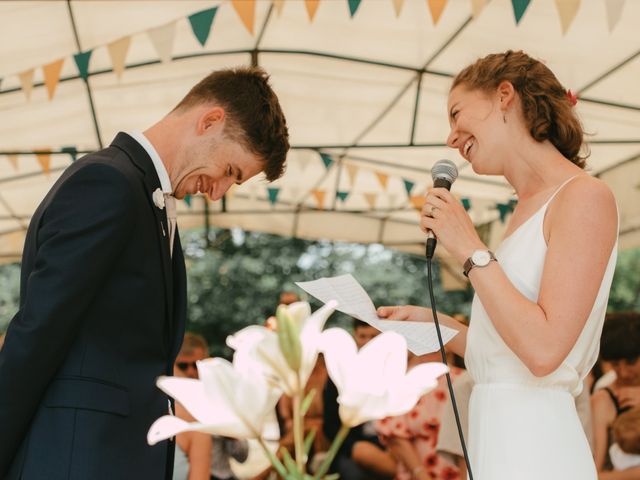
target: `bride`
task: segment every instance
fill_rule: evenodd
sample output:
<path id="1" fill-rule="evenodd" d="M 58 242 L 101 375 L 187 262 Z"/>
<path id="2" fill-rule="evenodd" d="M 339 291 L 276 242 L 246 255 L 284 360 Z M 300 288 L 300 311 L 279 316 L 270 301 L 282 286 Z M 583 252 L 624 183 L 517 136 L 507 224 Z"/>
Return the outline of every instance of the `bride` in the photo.
<path id="1" fill-rule="evenodd" d="M 448 102 L 451 131 L 446 143 L 457 150 L 479 175 L 503 175 L 517 193 L 518 201 L 502 243 L 494 254 L 482 243 L 462 205 L 447 190 L 436 188 L 428 193 L 421 217 L 421 228 L 433 230 L 439 242 L 462 266 L 475 290 L 469 330 L 443 314 L 440 322 L 461 331 L 448 345 L 449 350 L 463 356 L 475 384 L 470 405 L 470 458 L 475 480 L 596 480 L 597 474 L 592 456 L 575 409 L 574 398 L 582 390 L 582 381 L 595 362 L 617 254 L 618 213 L 613 194 L 603 182 L 584 173 L 585 157 L 581 156 L 584 131 L 573 109 L 577 98 L 565 90 L 547 66 L 522 52 L 509 52 L 485 56 L 460 72 L 453 81 Z M 380 307 L 378 314 L 389 319 L 431 321 L 431 312 L 418 306 Z"/>

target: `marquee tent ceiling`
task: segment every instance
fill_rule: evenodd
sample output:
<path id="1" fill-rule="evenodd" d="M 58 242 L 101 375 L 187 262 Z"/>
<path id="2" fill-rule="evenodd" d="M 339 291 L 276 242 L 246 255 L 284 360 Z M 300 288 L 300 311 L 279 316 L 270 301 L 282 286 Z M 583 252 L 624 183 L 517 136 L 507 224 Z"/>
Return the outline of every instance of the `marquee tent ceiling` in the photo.
<path id="1" fill-rule="evenodd" d="M 286 176 L 272 184 L 257 178 L 229 193 L 224 202 L 208 202 L 200 196 L 180 206 L 182 228 L 202 224 L 207 210 L 211 224 L 303 237 L 382 243 L 409 251 L 422 251 L 422 239 L 411 197 L 421 195 L 430 183 L 430 167 L 441 157 L 458 163 L 460 176 L 453 189 L 470 206 L 470 214 L 494 245 L 504 229 L 499 216 L 506 214 L 514 191 L 500 178 L 478 177 L 444 141 L 448 133 L 446 98 L 452 75 L 479 56 L 508 49 L 522 49 L 545 61 L 565 85 L 581 96 L 576 108 L 591 136 L 590 172 L 603 178 L 614 189 L 620 206 L 622 247 L 640 245 L 640 2 L 628 0 L 491 0 L 380 0 L 236 1 L 2 1 L 0 7 L 0 260 L 19 259 L 25 230 L 36 206 L 72 157 L 108 144 L 119 130 L 145 129 L 172 108 L 193 84 L 213 69 L 254 63 L 263 66 L 270 74 L 289 122 L 292 146 Z M 572 5 L 580 5 L 565 34 L 561 22 L 569 23 Z M 114 72 L 122 59 L 126 67 L 120 75 Z M 210 31 L 207 24 L 217 6 Z"/>

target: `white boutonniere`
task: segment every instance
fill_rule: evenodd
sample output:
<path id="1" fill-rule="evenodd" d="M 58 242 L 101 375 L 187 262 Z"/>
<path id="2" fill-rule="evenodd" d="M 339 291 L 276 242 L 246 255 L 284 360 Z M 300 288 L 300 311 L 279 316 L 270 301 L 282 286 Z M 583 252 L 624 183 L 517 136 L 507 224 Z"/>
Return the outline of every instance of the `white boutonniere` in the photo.
<path id="1" fill-rule="evenodd" d="M 158 188 L 153 192 L 152 197 L 153 201 L 156 206 L 161 210 L 165 208 L 165 199 L 163 191 L 159 188 Z"/>

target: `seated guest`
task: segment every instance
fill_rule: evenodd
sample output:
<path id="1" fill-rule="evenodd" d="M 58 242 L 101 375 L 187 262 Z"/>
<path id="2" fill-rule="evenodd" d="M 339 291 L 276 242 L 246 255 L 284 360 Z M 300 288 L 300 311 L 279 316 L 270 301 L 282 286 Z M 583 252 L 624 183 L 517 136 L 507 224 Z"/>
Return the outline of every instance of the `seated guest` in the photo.
<path id="1" fill-rule="evenodd" d="M 605 320 L 601 340 L 601 358 L 610 363 L 616 374 L 616 380 L 610 385 L 595 392 L 591 400 L 596 466 L 599 472 L 603 472 L 613 469 L 608 454 L 611 443 L 611 429 L 616 418 L 629 409 L 640 406 L 640 314 L 633 312 L 608 314 Z"/>
<path id="2" fill-rule="evenodd" d="M 396 461 L 379 441 L 373 422 L 369 422 L 352 428 L 340 448 L 335 458 L 330 471 L 334 473 L 339 473 L 341 478 L 347 480 L 372 480 L 393 478 L 396 470 Z M 339 415 L 338 392 L 334 383 L 328 377 L 323 394 L 324 411 L 323 426 L 324 433 L 329 442 L 332 443 L 341 426 Z M 353 325 L 353 331 L 355 342 L 358 348 L 362 348 L 366 343 L 379 334 L 379 331 L 366 323 L 355 319 Z"/>
<path id="3" fill-rule="evenodd" d="M 439 455 L 436 451 L 440 426 L 440 419 L 446 407 L 450 408 L 448 387 L 446 377 L 439 378 L 437 387 L 422 397 L 414 407 L 405 414 L 394 417 L 388 417 L 376 422 L 376 428 L 389 450 L 399 463 L 395 480 L 426 480 L 430 479 L 447 480 L 458 480 L 462 478 L 458 467 L 449 460 Z M 409 354 L 408 370 L 421 363 L 442 361 L 440 352 L 419 356 Z M 463 371 L 457 367 L 450 365 L 450 374 L 453 380 Z"/>
<path id="4" fill-rule="evenodd" d="M 175 458 L 173 480 L 210 480 L 210 475 L 212 448 L 212 439 L 210 435 L 198 432 L 184 432 L 176 436 Z M 208 357 L 208 346 L 206 340 L 199 335 L 187 332 L 184 336 L 183 344 L 174 364 L 174 376 L 197 379 L 198 375 L 196 364 L 197 360 L 202 360 Z M 181 404 L 175 401 L 175 415 L 179 418 L 191 422 L 196 421 Z"/>
<path id="5" fill-rule="evenodd" d="M 632 471 L 634 476 L 629 475 L 627 478 L 640 478 L 640 408 L 635 408 L 620 415 L 614 422 L 612 430 L 614 442 L 610 449 L 610 456 L 614 469 L 620 471 Z M 623 478 L 619 474 L 617 478 Z"/>

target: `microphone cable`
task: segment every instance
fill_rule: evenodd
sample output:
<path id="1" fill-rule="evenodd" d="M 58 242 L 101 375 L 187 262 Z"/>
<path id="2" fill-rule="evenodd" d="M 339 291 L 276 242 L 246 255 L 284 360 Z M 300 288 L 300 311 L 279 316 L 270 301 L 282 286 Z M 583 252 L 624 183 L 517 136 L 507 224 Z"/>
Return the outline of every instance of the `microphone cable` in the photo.
<path id="1" fill-rule="evenodd" d="M 427 272 L 427 288 L 429 293 L 434 323 L 435 325 L 443 363 L 448 366 L 445 350 L 437 314 L 435 298 L 433 290 L 432 267 L 432 260 L 436 244 L 436 238 L 428 238 L 426 246 Z M 468 480 L 473 480 L 473 476 L 460 419 L 450 374 L 447 371 L 446 376 L 448 388 L 453 409 L 457 428 L 467 469 Z"/>

